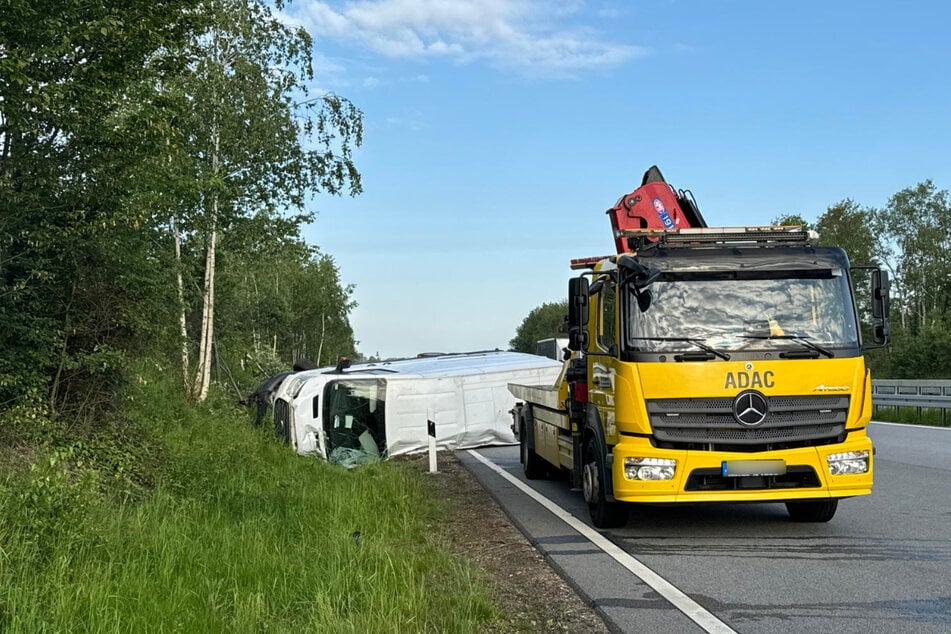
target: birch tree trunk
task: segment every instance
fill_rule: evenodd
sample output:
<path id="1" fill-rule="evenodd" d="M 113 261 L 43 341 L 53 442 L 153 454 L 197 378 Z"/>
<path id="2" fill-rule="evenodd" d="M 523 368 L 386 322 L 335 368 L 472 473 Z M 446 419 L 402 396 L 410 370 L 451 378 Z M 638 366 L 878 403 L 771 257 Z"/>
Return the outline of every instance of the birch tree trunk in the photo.
<path id="1" fill-rule="evenodd" d="M 201 336 L 199 344 L 199 359 L 193 393 L 195 399 L 200 402 L 206 400 L 211 378 L 212 352 L 212 343 L 214 336 L 214 289 L 216 245 L 217 230 L 215 223 L 218 202 L 216 194 L 212 196 L 212 227 L 210 231 L 206 257 L 205 269 Z"/>
<path id="2" fill-rule="evenodd" d="M 362 144 L 362 114 L 353 104 L 332 94 L 301 100 L 312 81 L 312 41 L 303 29 L 285 24 L 274 3 L 257 0 L 208 0 L 202 4 L 213 21 L 192 43 L 199 55 L 190 66 L 194 74 L 185 76 L 181 86 L 190 114 L 183 119 L 189 123 L 188 172 L 197 175 L 199 190 L 185 199 L 194 204 L 187 212 L 201 232 L 206 250 L 201 319 L 195 366 L 187 371 L 191 379 L 188 392 L 197 402 L 207 399 L 215 360 L 215 297 L 217 232 L 222 232 L 222 249 L 242 248 L 228 239 L 245 227 L 241 220 L 280 215 L 276 210 L 302 208 L 308 196 L 323 191 L 337 195 L 348 188 L 352 195 L 361 192 L 360 178 L 352 162 L 351 148 Z M 277 352 L 277 338 L 268 322 L 252 318 L 249 325 L 255 350 Z M 279 298 L 287 285 L 279 276 L 274 287 L 262 294 Z M 257 280 L 252 277 L 255 307 L 260 307 Z M 232 262 L 231 254 L 224 254 L 223 266 Z M 299 256 L 305 260 L 309 252 L 303 251 Z M 222 272 L 229 280 L 230 269 Z"/>
<path id="3" fill-rule="evenodd" d="M 317 366 L 320 367 L 321 358 L 325 332 L 325 315 L 321 313 L 321 330 L 320 339 L 318 347 L 317 357 L 316 362 Z"/>
<path id="4" fill-rule="evenodd" d="M 211 377 L 212 351 L 212 343 L 214 336 L 214 292 L 217 225 L 219 197 L 217 190 L 210 193 L 211 200 L 210 223 L 205 265 L 202 322 L 199 350 L 199 360 L 193 392 L 194 398 L 200 402 L 204 401 L 207 397 Z M 218 179 L 220 168 L 220 131 L 213 123 L 211 164 L 213 178 Z"/>
<path id="5" fill-rule="evenodd" d="M 178 224 L 173 216 L 171 221 L 174 240 L 177 284 L 177 295 L 179 306 L 179 322 L 181 342 L 181 351 L 183 382 L 185 394 L 190 392 L 190 380 L 189 376 L 190 370 L 189 348 L 186 317 L 186 309 L 184 297 L 184 288 L 182 272 L 181 251 L 181 236 Z"/>

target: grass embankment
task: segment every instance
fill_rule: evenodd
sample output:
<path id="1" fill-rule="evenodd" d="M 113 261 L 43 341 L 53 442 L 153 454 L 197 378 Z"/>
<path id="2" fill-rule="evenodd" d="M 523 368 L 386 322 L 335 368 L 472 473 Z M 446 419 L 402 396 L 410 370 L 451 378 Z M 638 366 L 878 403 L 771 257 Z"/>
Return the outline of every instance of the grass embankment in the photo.
<path id="1" fill-rule="evenodd" d="M 185 405 L 169 390 L 161 397 L 152 389 L 137 396 L 134 430 L 128 445 L 114 433 L 34 448 L 26 462 L 6 457 L 0 468 L 0 630 L 12 632 L 77 631 L 258 632 L 262 631 L 367 632 L 473 631 L 498 616 L 471 567 L 450 558 L 433 531 L 443 509 L 427 495 L 423 472 L 394 461 L 349 470 L 298 456 L 272 439 L 267 431 L 250 428 L 245 413 L 223 402 L 200 407 Z"/>
<path id="2" fill-rule="evenodd" d="M 935 408 L 900 407 L 878 407 L 872 416 L 873 420 L 888 422 L 940 427 L 948 427 L 951 423 L 951 413 Z"/>

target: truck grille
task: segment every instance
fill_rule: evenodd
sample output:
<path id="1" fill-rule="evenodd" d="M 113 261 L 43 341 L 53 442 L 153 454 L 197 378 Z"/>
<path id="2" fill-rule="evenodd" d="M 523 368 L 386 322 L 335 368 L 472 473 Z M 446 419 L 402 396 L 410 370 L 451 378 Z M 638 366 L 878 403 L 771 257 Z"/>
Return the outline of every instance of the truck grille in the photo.
<path id="1" fill-rule="evenodd" d="M 848 395 L 813 395 L 767 397 L 769 411 L 764 422 L 756 427 L 743 427 L 732 417 L 733 398 L 697 398 L 653 399 L 646 402 L 655 444 L 660 447 L 680 449 L 751 452 L 832 444 L 843 441 L 850 400 Z"/>

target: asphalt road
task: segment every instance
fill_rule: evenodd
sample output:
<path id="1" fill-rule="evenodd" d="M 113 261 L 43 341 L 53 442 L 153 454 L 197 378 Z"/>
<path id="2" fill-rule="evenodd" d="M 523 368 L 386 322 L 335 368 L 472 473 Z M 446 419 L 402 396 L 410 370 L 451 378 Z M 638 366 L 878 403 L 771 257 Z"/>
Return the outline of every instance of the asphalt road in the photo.
<path id="1" fill-rule="evenodd" d="M 858 632 L 951 632 L 951 430 L 872 423 L 871 434 L 877 450 L 873 495 L 841 501 L 835 518 L 827 524 L 790 523 L 783 504 L 735 505 L 731 504 L 636 507 L 626 528 L 602 531 L 592 529 L 580 492 L 570 490 L 567 480 L 524 481 L 516 447 L 489 448 L 460 453 L 460 458 L 495 496 L 510 517 L 575 589 L 599 610 L 611 629 L 623 632 Z M 535 500 L 518 485 L 528 486 L 542 496 Z"/>

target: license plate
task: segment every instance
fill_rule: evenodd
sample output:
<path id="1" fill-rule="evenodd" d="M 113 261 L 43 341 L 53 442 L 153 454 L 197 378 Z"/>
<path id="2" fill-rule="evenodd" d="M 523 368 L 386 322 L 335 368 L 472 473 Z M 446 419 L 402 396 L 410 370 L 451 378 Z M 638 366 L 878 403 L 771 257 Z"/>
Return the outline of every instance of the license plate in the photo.
<path id="1" fill-rule="evenodd" d="M 781 459 L 771 459 L 767 460 L 737 460 L 723 461 L 721 465 L 722 475 L 726 477 L 757 476 L 766 476 L 783 475 L 787 472 L 785 461 Z"/>

